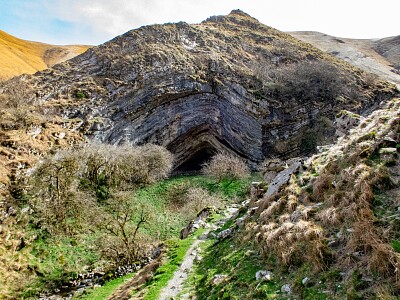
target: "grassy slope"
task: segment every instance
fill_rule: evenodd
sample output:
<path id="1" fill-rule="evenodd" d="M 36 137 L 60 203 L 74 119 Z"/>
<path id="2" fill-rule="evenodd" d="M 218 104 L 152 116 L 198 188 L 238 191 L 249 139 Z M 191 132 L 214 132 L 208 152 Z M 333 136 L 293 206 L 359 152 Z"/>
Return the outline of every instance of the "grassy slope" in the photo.
<path id="1" fill-rule="evenodd" d="M 83 295 L 79 297 L 79 299 L 86 300 L 103 300 L 110 296 L 116 288 L 123 284 L 128 280 L 132 278 L 135 274 L 136 273 L 131 273 L 124 276 L 115 279 L 108 282 L 103 286 L 94 289 Z"/>
<path id="2" fill-rule="evenodd" d="M 293 176 L 288 186 L 277 195 L 268 199 L 262 198 L 254 204 L 260 207 L 254 217 L 249 219 L 244 227 L 234 236 L 215 245 L 215 240 L 209 240 L 203 244 L 202 260 L 196 267 L 183 294 L 196 295 L 197 299 L 287 299 L 291 297 L 281 291 L 282 286 L 289 284 L 293 298 L 304 299 L 399 299 L 400 292 L 396 271 L 400 260 L 399 181 L 399 155 L 385 156 L 387 144 L 396 141 L 399 153 L 399 115 L 400 99 L 393 99 L 384 110 L 377 111 L 363 121 L 360 126 L 352 130 L 350 136 L 343 138 L 329 150 L 311 158 L 309 168 Z M 258 270 L 271 270 L 274 278 L 269 282 L 256 282 L 255 275 Z M 228 275 L 222 282 L 215 284 L 212 279 L 217 274 Z M 296 226 L 301 224 L 304 228 L 296 233 Z M 232 225 L 228 222 L 222 230 Z M 318 246 L 321 252 L 315 252 Z"/>
<path id="3" fill-rule="evenodd" d="M 190 277 L 187 283 L 187 289 L 182 294 L 189 294 L 196 295 L 198 300 L 205 299 L 280 299 L 278 293 L 280 287 L 278 283 L 275 279 L 269 282 L 256 281 L 255 278 L 256 271 L 265 270 L 265 265 L 252 245 L 236 238 L 231 237 L 216 244 L 217 239 L 208 239 L 202 246 L 202 250 L 201 254 L 203 258 L 195 267 L 194 272 Z M 212 283 L 213 279 L 215 275 L 229 275 L 221 282 L 216 284 Z M 232 222 L 227 222 L 219 231 L 225 230 L 232 226 Z"/>
<path id="4" fill-rule="evenodd" d="M 62 46 L 57 46 L 41 43 L 22 40 L 15 37 L 5 32 L 0 30 L 0 77 L 8 78 L 25 73 L 34 73 L 40 70 L 46 69 L 48 66 L 44 60 L 45 51 L 51 49 L 67 50 L 68 54 L 67 56 L 65 51 L 64 54 L 55 54 L 50 61 L 54 64 L 80 54 L 87 50 L 89 46 L 80 45 Z"/>

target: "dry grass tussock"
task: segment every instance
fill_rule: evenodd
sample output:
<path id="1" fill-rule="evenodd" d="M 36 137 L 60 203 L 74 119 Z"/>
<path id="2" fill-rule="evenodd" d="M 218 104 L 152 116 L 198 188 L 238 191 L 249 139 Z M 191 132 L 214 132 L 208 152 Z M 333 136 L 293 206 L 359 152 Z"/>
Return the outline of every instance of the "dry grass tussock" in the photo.
<path id="1" fill-rule="evenodd" d="M 327 270 L 331 268 L 341 269 L 346 275 L 356 270 L 365 276 L 371 276 L 376 279 L 368 291 L 383 299 L 393 299 L 389 296 L 400 292 L 400 283 L 398 273 L 400 269 L 400 254 L 390 242 L 399 237 L 398 226 L 393 225 L 391 207 L 396 211 L 397 209 L 392 198 L 379 196 L 391 190 L 398 191 L 398 183 L 392 176 L 399 176 L 397 154 L 387 163 L 389 150 L 381 151 L 384 147 L 396 147 L 400 141 L 400 99 L 393 99 L 384 109 L 376 111 L 356 128 L 352 130 L 350 136 L 342 138 L 326 152 L 316 155 L 307 162 L 307 170 L 291 179 L 287 187 L 279 193 L 267 199 L 261 199 L 255 202 L 258 207 L 256 218 L 251 227 L 257 242 L 265 256 L 274 256 L 278 263 L 290 267 L 300 266 L 305 263 L 314 266 L 315 271 Z M 385 200 L 384 204 L 379 205 L 376 201 L 377 197 Z"/>

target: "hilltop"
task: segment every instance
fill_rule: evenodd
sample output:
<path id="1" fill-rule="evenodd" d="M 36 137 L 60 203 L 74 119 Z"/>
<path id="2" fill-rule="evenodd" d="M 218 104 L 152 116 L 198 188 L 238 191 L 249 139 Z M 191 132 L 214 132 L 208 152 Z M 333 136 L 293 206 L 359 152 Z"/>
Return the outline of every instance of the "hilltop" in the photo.
<path id="1" fill-rule="evenodd" d="M 13 36 L 1 30 L 0 31 L 0 77 L 5 78 L 9 78 L 26 73 L 31 74 L 44 69 L 51 67 L 56 64 L 72 58 L 86 51 L 91 46 L 81 45 L 73 45 L 59 46 L 36 42 L 23 40 Z"/>

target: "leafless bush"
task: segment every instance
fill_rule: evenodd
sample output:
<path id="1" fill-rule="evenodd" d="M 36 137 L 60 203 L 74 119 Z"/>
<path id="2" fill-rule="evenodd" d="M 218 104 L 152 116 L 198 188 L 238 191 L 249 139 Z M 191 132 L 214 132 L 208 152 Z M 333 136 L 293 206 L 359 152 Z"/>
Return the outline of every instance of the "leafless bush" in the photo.
<path id="1" fill-rule="evenodd" d="M 32 89 L 26 82 L 15 80 L 13 82 L 1 83 L 0 81 L 0 105 L 1 117 L 0 128 L 7 130 L 11 129 L 11 130 L 15 129 L 26 128 L 40 121 L 40 115 L 35 113 L 32 105 L 31 98 Z"/>
<path id="2" fill-rule="evenodd" d="M 204 189 L 200 188 L 190 188 L 185 194 L 185 201 L 183 205 L 179 210 L 181 214 L 189 220 L 194 218 L 198 212 L 207 207 L 214 207 L 218 208 L 222 206 L 222 201 L 218 196 L 210 195 L 208 191 Z"/>
<path id="3" fill-rule="evenodd" d="M 222 153 L 222 152 L 215 155 L 210 162 L 206 163 L 203 167 L 202 172 L 206 175 L 215 178 L 219 182 L 225 179 L 236 180 L 245 178 L 249 176 L 250 172 L 248 167 L 244 161 L 238 157 L 232 154 L 228 153 Z"/>
<path id="4" fill-rule="evenodd" d="M 379 76 L 375 74 L 371 73 L 367 73 L 363 76 L 364 84 L 369 87 L 374 85 L 379 79 Z"/>
<path id="5" fill-rule="evenodd" d="M 191 185 L 189 182 L 185 181 L 180 183 L 179 183 L 168 188 L 166 195 L 168 202 L 175 206 L 180 207 L 184 205 L 187 201 L 187 195 L 190 189 L 191 189 Z"/>
<path id="6" fill-rule="evenodd" d="M 131 188 L 135 186 L 151 183 L 167 177 L 172 167 L 172 157 L 171 153 L 161 146 L 151 145 L 140 146 L 140 147 L 127 145 L 123 146 L 118 146 L 99 144 L 91 144 L 81 150 L 80 155 L 81 159 L 85 161 L 83 173 L 83 178 L 88 186 L 92 188 L 97 192 L 102 188 L 108 189 L 113 188 L 118 189 Z M 107 195 L 108 191 L 104 190 Z"/>
<path id="7" fill-rule="evenodd" d="M 100 249 L 103 254 L 107 259 L 111 259 L 118 263 L 127 263 L 132 264 L 141 257 L 145 249 L 145 242 L 142 237 L 140 231 L 145 224 L 149 221 L 150 215 L 149 210 L 143 205 L 138 204 L 135 198 L 131 193 L 121 192 L 108 199 L 107 204 L 101 209 L 102 211 L 96 221 L 96 225 L 103 233 Z"/>
<path id="8" fill-rule="evenodd" d="M 80 220 L 84 220 L 85 213 L 93 216 L 93 212 L 99 207 L 94 199 L 103 204 L 108 203 L 107 199 L 113 203 L 115 196 L 111 197 L 112 192 L 116 192 L 122 189 L 135 189 L 140 185 L 149 183 L 166 177 L 172 165 L 172 155 L 162 147 L 151 145 L 139 147 L 133 147 L 125 146 L 121 147 L 98 144 L 92 144 L 82 150 L 72 150 L 60 152 L 42 162 L 30 176 L 32 199 L 30 204 L 41 220 L 52 230 L 70 231 L 69 224 L 72 219 L 75 228 Z"/>
<path id="9" fill-rule="evenodd" d="M 30 178 L 33 196 L 30 202 L 30 205 L 39 217 L 40 221 L 43 222 L 49 231 L 56 231 L 61 230 L 66 232 L 70 231 L 68 224 L 68 219 L 78 219 L 85 210 L 81 209 L 87 205 L 88 198 L 79 193 L 78 188 L 79 183 L 77 173 L 80 169 L 81 165 L 78 157 L 70 152 L 61 152 L 56 155 L 42 162 L 31 175 Z"/>

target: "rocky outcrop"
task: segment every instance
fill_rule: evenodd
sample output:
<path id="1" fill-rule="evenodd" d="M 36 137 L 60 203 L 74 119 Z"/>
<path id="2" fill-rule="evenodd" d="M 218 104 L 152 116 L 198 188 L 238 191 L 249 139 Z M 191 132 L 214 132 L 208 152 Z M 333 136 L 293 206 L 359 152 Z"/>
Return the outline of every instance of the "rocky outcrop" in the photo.
<path id="1" fill-rule="evenodd" d="M 213 17 L 199 24 L 193 25 L 182 23 L 148 26 L 130 31 L 71 60 L 39 73 L 27 79 L 36 89 L 35 101 L 40 103 L 73 99 L 75 104 L 62 107 L 64 116 L 84 119 L 82 129 L 91 138 L 106 143 L 119 144 L 127 142 L 134 144 L 153 143 L 164 145 L 175 154 L 176 169 L 181 171 L 196 170 L 217 151 L 233 152 L 245 159 L 254 169 L 266 157 L 292 157 L 313 150 L 316 145 L 330 141 L 334 135 L 334 128 L 328 124 L 342 108 L 359 112 L 373 105 L 376 100 L 383 100 L 394 91 L 392 86 L 381 82 L 366 87 L 361 71 L 283 33 L 262 24 L 241 11 L 234 11 L 227 16 Z M 337 69 L 339 74 L 332 81 L 342 76 L 360 94 L 356 102 L 344 91 L 328 97 L 326 86 L 311 97 L 302 97 L 302 90 L 279 81 L 280 76 L 272 74 L 296 69 L 300 62 L 323 62 Z M 318 86 L 320 80 L 317 76 L 306 80 Z M 291 72 L 297 76 L 304 76 L 299 72 Z"/>

